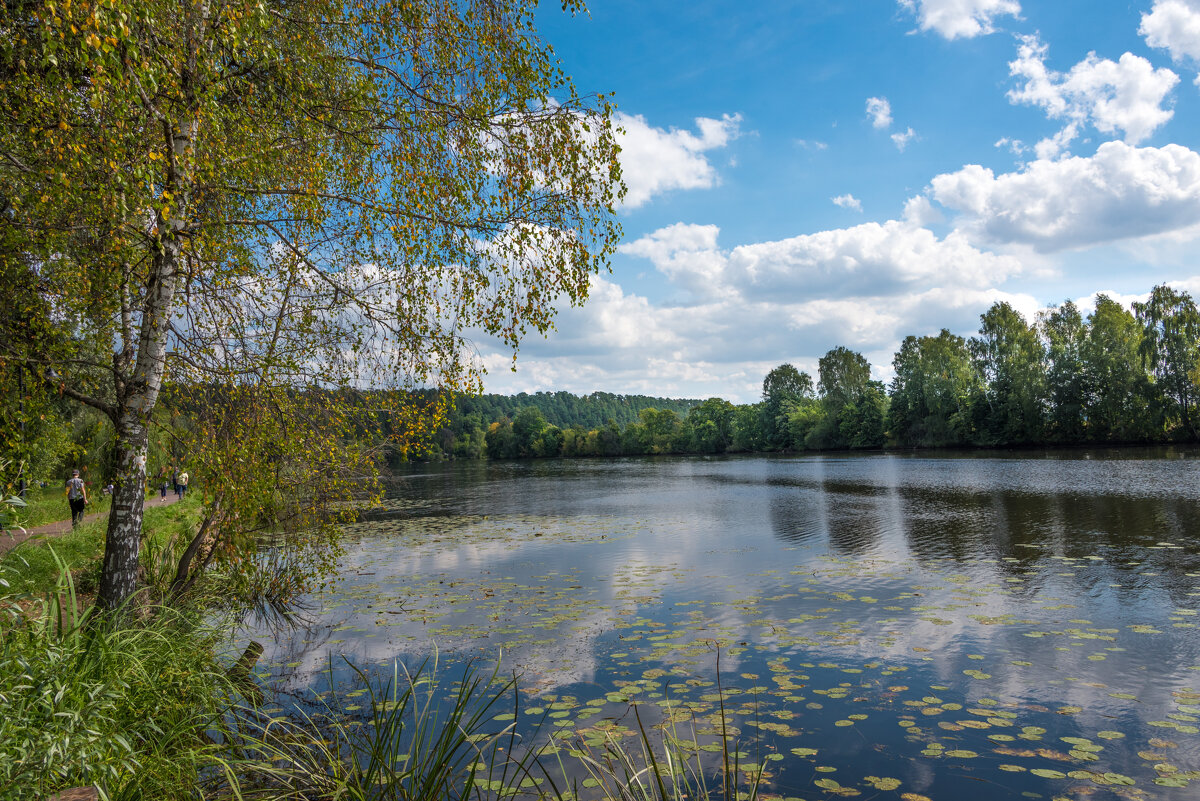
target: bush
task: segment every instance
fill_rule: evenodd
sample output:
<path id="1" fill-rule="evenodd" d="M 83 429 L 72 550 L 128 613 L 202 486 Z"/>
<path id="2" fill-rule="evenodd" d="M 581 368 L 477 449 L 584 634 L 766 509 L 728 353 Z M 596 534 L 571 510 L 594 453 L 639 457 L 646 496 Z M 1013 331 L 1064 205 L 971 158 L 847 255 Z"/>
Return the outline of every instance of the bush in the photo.
<path id="1" fill-rule="evenodd" d="M 20 607 L 10 598 L 0 598 L 4 621 L 0 626 L 0 778 L 0 798 L 43 798 L 65 788 L 93 785 L 109 798 L 192 799 L 191 789 L 216 748 L 205 737 L 206 728 L 221 726 L 222 716 L 235 699 L 235 691 L 215 658 L 216 634 L 200 625 L 197 618 L 173 610 L 157 609 L 144 621 L 117 628 L 97 618 L 94 608 L 81 609 L 65 565 L 54 593 L 36 605 Z"/>

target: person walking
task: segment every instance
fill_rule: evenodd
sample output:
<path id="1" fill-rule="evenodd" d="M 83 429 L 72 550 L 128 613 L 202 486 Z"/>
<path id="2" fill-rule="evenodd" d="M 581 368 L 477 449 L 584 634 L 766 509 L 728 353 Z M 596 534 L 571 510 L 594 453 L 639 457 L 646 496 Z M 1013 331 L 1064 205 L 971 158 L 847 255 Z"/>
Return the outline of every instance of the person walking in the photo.
<path id="1" fill-rule="evenodd" d="M 189 480 L 189 476 L 186 470 L 179 474 L 178 478 L 179 488 L 179 497 L 181 501 L 185 496 Z"/>
<path id="2" fill-rule="evenodd" d="M 88 502 L 85 483 L 80 476 L 80 471 L 76 468 L 72 473 L 72 477 L 66 482 L 65 492 L 72 514 L 72 528 L 77 528 L 83 519 L 85 508 Z"/>

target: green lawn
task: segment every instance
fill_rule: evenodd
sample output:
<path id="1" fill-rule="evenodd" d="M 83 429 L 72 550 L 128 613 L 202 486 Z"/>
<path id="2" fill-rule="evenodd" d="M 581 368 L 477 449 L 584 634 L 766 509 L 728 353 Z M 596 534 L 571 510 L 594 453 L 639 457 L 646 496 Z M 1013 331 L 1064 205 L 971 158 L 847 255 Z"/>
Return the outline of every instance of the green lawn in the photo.
<path id="1" fill-rule="evenodd" d="M 46 489 L 31 485 L 27 490 L 25 500 L 28 505 L 19 511 L 20 525 L 25 528 L 33 528 L 49 523 L 71 519 L 71 514 L 63 486 L 51 483 Z M 89 504 L 86 509 L 86 515 L 101 512 L 107 513 L 110 507 L 110 497 L 102 492 L 99 487 L 88 486 Z"/>
<path id="2" fill-rule="evenodd" d="M 58 556 L 75 574 L 78 588 L 82 593 L 96 590 L 103 551 L 107 517 L 103 517 L 62 535 L 31 540 L 18 546 L 0 558 L 0 579 L 6 581 L 15 592 L 38 594 L 54 588 L 59 571 L 54 555 Z M 201 508 L 201 498 L 198 493 L 169 506 L 146 508 L 144 520 L 144 540 L 147 548 L 160 548 L 174 536 L 190 537 L 198 521 Z M 88 507 L 88 512 L 99 511 L 95 503 Z M 108 510 L 106 498 L 102 510 Z M 69 519 L 69 514 L 59 519 Z"/>

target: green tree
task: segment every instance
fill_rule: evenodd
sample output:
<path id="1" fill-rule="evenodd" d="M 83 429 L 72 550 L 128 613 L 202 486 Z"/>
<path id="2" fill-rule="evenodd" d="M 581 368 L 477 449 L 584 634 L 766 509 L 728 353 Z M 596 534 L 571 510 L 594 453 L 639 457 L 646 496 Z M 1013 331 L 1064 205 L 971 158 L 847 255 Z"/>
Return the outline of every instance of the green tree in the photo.
<path id="1" fill-rule="evenodd" d="M 806 447 L 820 449 L 849 447 L 851 442 L 842 432 L 855 430 L 855 424 L 843 425 L 843 410 L 851 406 L 850 416 L 857 413 L 857 404 L 870 387 L 870 365 L 863 355 L 840 346 L 831 350 L 819 360 L 821 401 L 825 413 L 820 421 L 805 438 Z"/>
<path id="2" fill-rule="evenodd" d="M 452 453 L 456 458 L 477 459 L 486 458 L 487 452 L 485 431 L 481 426 L 475 425 L 470 427 L 455 438 Z"/>
<path id="3" fill-rule="evenodd" d="M 485 436 L 486 449 L 489 458 L 498 459 L 514 458 L 519 455 L 519 445 L 517 439 L 514 435 L 512 421 L 505 417 L 498 421 L 491 423 Z"/>
<path id="4" fill-rule="evenodd" d="M 563 444 L 561 454 L 566 457 L 579 457 L 593 455 L 589 453 L 587 448 L 588 432 L 580 426 L 573 426 L 563 431 Z"/>
<path id="5" fill-rule="evenodd" d="M 1054 441 L 1071 443 L 1084 441 L 1085 437 L 1086 376 L 1084 369 L 1084 352 L 1087 334 L 1082 316 L 1075 304 L 1068 300 L 1058 307 L 1041 315 L 1039 325 L 1046 342 L 1047 369 L 1046 376 L 1049 405 L 1048 422 L 1048 436 Z"/>
<path id="6" fill-rule="evenodd" d="M 827 436 L 826 409 L 824 404 L 813 399 L 803 399 L 784 406 L 792 447 L 797 450 L 812 449 L 821 449 L 834 446 L 826 443 Z"/>
<path id="7" fill-rule="evenodd" d="M 591 454 L 599 456 L 618 456 L 622 454 L 622 433 L 614 419 L 610 418 L 603 427 L 589 434 L 589 449 Z M 596 434 L 594 446 L 592 442 L 592 433 Z"/>
<path id="8" fill-rule="evenodd" d="M 183 458 L 163 466 L 166 473 L 172 466 L 190 474 L 189 492 L 201 492 L 205 500 L 204 516 L 199 527 L 184 544 L 167 589 L 170 601 L 187 596 L 214 564 L 228 568 L 222 599 L 238 605 L 285 601 L 310 587 L 316 576 L 333 568 L 340 526 L 352 518 L 352 503 L 364 490 L 377 499 L 379 491 L 377 484 L 346 481 L 346 473 L 368 471 L 385 456 L 382 424 L 397 425 L 399 418 L 378 415 L 381 399 L 352 390 L 298 392 L 261 385 L 171 385 L 167 386 L 157 410 L 177 413 L 169 435 L 182 446 Z M 279 548 L 280 560 L 258 559 L 264 536 Z"/>
<path id="9" fill-rule="evenodd" d="M 539 457 L 556 457 L 562 454 L 566 438 L 563 430 L 553 425 L 547 425 L 541 432 L 534 443 L 533 455 Z"/>
<path id="10" fill-rule="evenodd" d="M 773 450 L 785 449 L 790 445 L 791 437 L 788 429 L 785 405 L 815 396 L 812 378 L 806 373 L 800 371 L 791 364 L 785 363 L 771 370 L 764 379 L 762 389 L 761 424 L 766 447 Z"/>
<path id="11" fill-rule="evenodd" d="M 691 450 L 701 453 L 723 453 L 732 446 L 735 407 L 730 402 L 720 398 L 712 397 L 688 411 L 687 420 L 691 427 L 692 435 Z"/>
<path id="12" fill-rule="evenodd" d="M 1168 404 L 1170 415 L 1186 438 L 1195 439 L 1197 435 L 1194 410 L 1200 390 L 1200 315 L 1189 293 L 1175 291 L 1164 284 L 1154 288 L 1149 299 L 1144 303 L 1134 303 L 1134 312 L 1143 329 L 1140 353 L 1144 365 L 1148 367 Z"/>
<path id="13" fill-rule="evenodd" d="M 528 0 L 358 3 L 330 0 L 166 4 L 160 0 L 85 0 L 76 3 L 6 4 L 0 18 L 0 237 L 0 279 L 22 314 L 0 332 L 2 356 L 75 401 L 98 409 L 113 421 L 116 494 L 107 534 L 99 601 L 114 608 L 135 592 L 150 431 L 161 392 L 167 384 L 258 387 L 257 399 L 360 385 L 478 387 L 479 375 L 462 332 L 476 326 L 516 348 L 524 332 L 549 328 L 556 296 L 579 303 L 619 237 L 611 207 L 622 191 L 608 100 L 580 97 L 534 28 L 534 4 Z"/>
<path id="14" fill-rule="evenodd" d="M 943 329 L 937 337 L 906 337 L 893 360 L 894 376 L 891 386 L 891 397 L 887 426 L 894 438 L 904 445 L 944 446 L 964 444 L 970 439 L 969 401 L 977 383 L 965 340 Z"/>
<path id="15" fill-rule="evenodd" d="M 514 441 L 515 456 L 528 457 L 539 455 L 537 443 L 543 431 L 547 427 L 547 423 L 539 408 L 532 406 L 527 406 L 520 410 L 512 423 L 512 430 Z"/>
<path id="16" fill-rule="evenodd" d="M 650 408 L 641 411 L 639 416 L 640 422 L 645 432 L 646 448 L 644 452 L 656 454 L 676 453 L 681 424 L 678 414 L 672 410 L 661 410 Z"/>
<path id="17" fill-rule="evenodd" d="M 826 353 L 819 361 L 820 392 L 823 400 L 828 406 L 830 411 L 835 414 L 846 404 L 852 402 L 865 391 L 870 381 L 870 365 L 863 355 L 840 346 Z"/>
<path id="18" fill-rule="evenodd" d="M 645 424 L 640 421 L 634 421 L 627 424 L 621 434 L 620 443 L 620 453 L 627 455 L 645 455 L 653 452 L 653 442 L 650 432 Z"/>
<path id="19" fill-rule="evenodd" d="M 1132 313 L 1106 295 L 1096 297 L 1095 309 L 1088 317 L 1087 334 L 1082 351 L 1083 368 L 1085 376 L 1085 413 L 1089 438 L 1098 441 L 1126 441 L 1161 437 L 1163 433 L 1161 421 L 1156 417 L 1153 400 L 1153 388 L 1141 363 L 1142 327 Z"/>
<path id="20" fill-rule="evenodd" d="M 886 438 L 885 422 L 888 409 L 888 397 L 881 382 L 871 381 L 855 400 L 843 406 L 838 415 L 838 432 L 840 441 L 852 449 L 880 448 L 885 444 Z"/>
<path id="21" fill-rule="evenodd" d="M 985 389 L 974 396 L 976 405 L 973 413 L 982 444 L 1022 444 L 1042 441 L 1045 431 L 1046 396 L 1045 351 L 1035 329 L 1027 323 L 1022 315 L 1005 302 L 997 302 L 981 316 L 980 336 L 970 339 L 969 348 L 977 374 Z"/>
<path id="22" fill-rule="evenodd" d="M 741 452 L 757 452 L 764 449 L 766 441 L 762 427 L 762 419 L 761 404 L 738 405 L 733 413 L 732 439 L 730 450 Z"/>

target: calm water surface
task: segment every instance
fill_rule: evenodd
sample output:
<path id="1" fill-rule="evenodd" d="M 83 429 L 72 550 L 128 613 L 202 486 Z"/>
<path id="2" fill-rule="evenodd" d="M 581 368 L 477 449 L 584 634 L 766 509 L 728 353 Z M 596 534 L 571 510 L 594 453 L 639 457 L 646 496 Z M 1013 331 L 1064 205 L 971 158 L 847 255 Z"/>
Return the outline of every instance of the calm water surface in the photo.
<path id="1" fill-rule="evenodd" d="M 470 659 L 518 674 L 523 693 L 519 724 L 547 717 L 541 729 L 597 742 L 601 731 L 631 732 L 638 723 L 676 724 L 675 737 L 715 760 L 716 714 L 722 700 L 747 762 L 766 765 L 771 791 L 787 797 L 932 798 L 1195 798 L 1200 786 L 1200 649 L 1196 612 L 1200 591 L 1200 451 L 1156 451 L 1000 455 L 590 460 L 439 465 L 415 469 L 392 483 L 387 509 L 352 527 L 334 586 L 307 599 L 313 625 L 273 637 L 264 663 L 286 687 L 320 689 L 332 654 L 366 665 L 418 664 L 437 651 L 440 674 L 452 676 Z"/>

